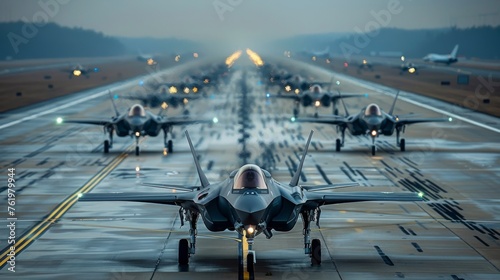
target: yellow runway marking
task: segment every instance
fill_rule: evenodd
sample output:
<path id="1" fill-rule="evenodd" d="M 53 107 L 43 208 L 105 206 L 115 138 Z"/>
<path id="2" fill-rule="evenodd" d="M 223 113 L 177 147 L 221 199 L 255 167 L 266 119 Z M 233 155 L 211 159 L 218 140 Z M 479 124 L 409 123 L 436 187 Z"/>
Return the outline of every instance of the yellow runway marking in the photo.
<path id="1" fill-rule="evenodd" d="M 109 164 L 93 177 L 84 185 L 58 205 L 48 216 L 33 227 L 28 233 L 23 235 L 20 239 L 16 241 L 15 250 L 16 258 L 21 251 L 32 243 L 40 236 L 55 222 L 67 212 L 78 200 L 78 195 L 89 192 L 125 159 L 130 151 L 133 149 L 131 145 L 127 150 L 116 158 L 112 160 Z M 7 255 L 10 251 L 10 246 L 6 247 L 0 255 L 0 270 L 11 257 Z"/>

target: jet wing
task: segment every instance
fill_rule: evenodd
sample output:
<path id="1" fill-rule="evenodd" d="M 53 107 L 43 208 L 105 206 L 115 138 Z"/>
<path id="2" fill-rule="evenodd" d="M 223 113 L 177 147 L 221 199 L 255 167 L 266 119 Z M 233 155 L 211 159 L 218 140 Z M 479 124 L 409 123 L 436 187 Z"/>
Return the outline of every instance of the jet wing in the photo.
<path id="1" fill-rule="evenodd" d="M 342 98 L 346 98 L 363 97 L 368 97 L 368 94 L 361 94 L 347 93 L 349 94 L 342 93 L 342 95 L 338 95 L 334 93 L 330 93 L 332 94 L 332 99 L 334 100 L 338 100 Z"/>
<path id="2" fill-rule="evenodd" d="M 108 126 L 113 124 L 113 122 L 108 120 L 64 120 L 65 123 L 73 123 L 88 124 L 95 125 Z"/>
<path id="3" fill-rule="evenodd" d="M 184 125 L 200 123 L 213 123 L 213 121 L 211 120 L 207 120 L 193 119 L 185 117 L 169 117 L 169 118 L 158 122 L 163 126 L 161 127 L 169 127 L 175 125 Z"/>
<path id="4" fill-rule="evenodd" d="M 397 120 L 395 124 L 396 124 L 397 127 L 401 127 L 407 125 L 418 123 L 433 122 L 445 122 L 449 121 L 449 119 L 435 118 L 417 118 L 413 119 L 401 119 Z"/>
<path id="5" fill-rule="evenodd" d="M 307 192 L 306 196 L 308 202 L 315 202 L 320 205 L 324 205 L 346 203 L 356 202 L 377 201 L 422 201 L 422 197 L 416 193 L 404 192 L 400 193 L 388 192 L 333 192 L 329 193 L 323 192 Z"/>
<path id="6" fill-rule="evenodd" d="M 194 197 L 193 193 L 164 194 L 158 193 L 87 193 L 82 195 L 79 199 L 79 201 L 115 201 L 138 202 L 150 203 L 170 205 L 176 205 L 188 201 L 192 201 Z"/>
<path id="7" fill-rule="evenodd" d="M 346 118 L 338 116 L 330 116 L 326 117 L 308 118 L 297 118 L 293 121 L 297 122 L 301 122 L 318 123 L 343 126 L 347 124 L 349 122 Z"/>

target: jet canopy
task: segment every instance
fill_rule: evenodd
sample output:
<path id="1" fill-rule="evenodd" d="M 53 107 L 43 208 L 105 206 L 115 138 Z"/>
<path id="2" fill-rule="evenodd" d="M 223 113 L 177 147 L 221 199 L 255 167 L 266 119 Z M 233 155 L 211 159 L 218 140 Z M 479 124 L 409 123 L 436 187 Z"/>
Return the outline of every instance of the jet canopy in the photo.
<path id="1" fill-rule="evenodd" d="M 367 106 L 364 113 L 365 116 L 382 116 L 382 114 L 381 110 L 377 104 L 372 103 Z"/>
<path id="2" fill-rule="evenodd" d="M 312 86 L 312 92 L 315 93 L 320 93 L 321 91 L 320 87 L 319 85 L 316 85 Z"/>
<path id="3" fill-rule="evenodd" d="M 146 112 L 143 106 L 139 104 L 134 104 L 130 109 L 128 115 L 130 117 L 144 117 L 146 116 Z"/>
<path id="4" fill-rule="evenodd" d="M 267 190 L 267 186 L 264 178 L 264 174 L 259 166 L 251 164 L 242 166 L 239 170 L 235 175 L 233 188 L 234 190 L 251 189 Z"/>

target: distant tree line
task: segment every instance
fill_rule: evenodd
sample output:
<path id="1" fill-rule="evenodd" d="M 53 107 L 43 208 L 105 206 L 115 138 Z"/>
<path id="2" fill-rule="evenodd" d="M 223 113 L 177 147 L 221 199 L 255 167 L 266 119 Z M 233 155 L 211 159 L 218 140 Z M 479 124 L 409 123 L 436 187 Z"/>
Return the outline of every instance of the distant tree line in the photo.
<path id="1" fill-rule="evenodd" d="M 500 59 L 500 26 L 495 27 L 489 26 L 478 26 L 480 27 L 462 28 L 423 29 L 417 30 L 412 30 L 393 28 L 383 28 L 367 33 L 332 33 L 299 35 L 288 38 L 276 40 L 267 47 L 275 51 L 291 50 L 296 52 L 305 50 L 318 51 L 330 46 L 330 52 L 339 57 L 345 57 L 349 55 L 369 55 L 382 52 L 401 53 L 409 57 L 422 57 L 429 53 L 440 53 L 445 54 L 450 53 L 456 44 L 460 44 L 458 55 L 466 58 Z"/>
<path id="2" fill-rule="evenodd" d="M 63 27 L 53 23 L 42 23 L 18 22 L 6 22 L 0 23 L 0 60 L 14 59 L 50 58 L 83 57 L 116 56 L 127 54 L 132 54 L 137 55 L 138 51 L 147 52 L 152 51 L 162 53 L 166 52 L 165 48 L 176 49 L 182 49 L 194 47 L 195 43 L 185 40 L 173 38 L 160 39 L 142 38 L 124 38 L 107 36 L 102 33 L 91 30 L 87 30 L 80 28 L 73 28 Z"/>
<path id="3" fill-rule="evenodd" d="M 341 55 L 345 54 L 352 47 L 351 52 L 360 52 L 355 54 L 368 55 L 373 53 L 388 52 L 402 52 L 405 56 L 412 57 L 422 57 L 429 53 L 438 53 L 445 54 L 450 53 L 452 49 L 456 44 L 460 44 L 458 55 L 470 58 L 495 59 L 500 59 L 500 27 L 483 26 L 481 27 L 476 27 L 460 29 L 455 27 L 446 29 L 409 30 L 393 28 L 386 28 L 378 30 L 370 34 L 366 34 L 364 39 L 368 38 L 368 43 L 363 41 L 360 34 L 353 34 L 332 41 L 331 46 L 332 52 Z"/>
<path id="4" fill-rule="evenodd" d="M 0 23 L 0 58 L 3 59 L 9 57 L 13 59 L 44 58 L 83 57 L 123 55 L 126 49 L 120 41 L 116 39 L 97 32 L 80 28 L 72 28 L 62 27 L 53 23 L 47 23 L 40 27 L 33 23 L 19 21 L 17 22 Z"/>

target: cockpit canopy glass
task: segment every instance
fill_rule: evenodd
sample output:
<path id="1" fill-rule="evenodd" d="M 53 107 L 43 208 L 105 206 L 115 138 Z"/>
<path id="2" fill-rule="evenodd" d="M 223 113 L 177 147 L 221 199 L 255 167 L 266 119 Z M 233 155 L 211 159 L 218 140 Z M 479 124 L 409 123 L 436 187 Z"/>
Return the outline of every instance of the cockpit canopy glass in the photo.
<path id="1" fill-rule="evenodd" d="M 373 104 L 368 105 L 365 110 L 364 115 L 367 116 L 380 116 L 382 115 L 381 110 L 378 105 L 371 103 Z"/>
<path id="2" fill-rule="evenodd" d="M 237 190 L 242 189 L 256 189 L 263 190 L 268 189 L 264 179 L 264 175 L 262 171 L 258 166 L 254 165 L 246 165 L 242 167 L 236 174 L 234 180 L 234 184 L 233 189 Z"/>
<path id="3" fill-rule="evenodd" d="M 128 115 L 130 117 L 145 117 L 146 115 L 146 114 L 145 110 L 143 106 L 139 104 L 134 104 L 130 109 Z"/>

